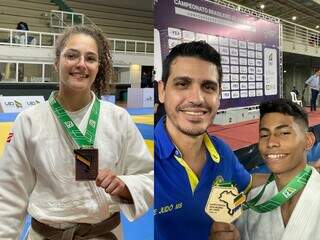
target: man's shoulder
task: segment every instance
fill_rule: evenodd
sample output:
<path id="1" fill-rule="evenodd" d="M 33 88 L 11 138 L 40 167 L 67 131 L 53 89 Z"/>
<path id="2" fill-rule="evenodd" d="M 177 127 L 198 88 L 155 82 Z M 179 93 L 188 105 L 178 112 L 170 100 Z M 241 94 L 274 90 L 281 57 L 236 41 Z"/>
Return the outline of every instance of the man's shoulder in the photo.
<path id="1" fill-rule="evenodd" d="M 308 83 L 314 80 L 315 79 L 315 75 L 311 75 L 310 78 L 309 76 L 305 82 Z"/>
<path id="2" fill-rule="evenodd" d="M 164 126 L 163 118 L 161 118 L 155 127 L 154 133 L 155 151 L 155 160 L 164 159 L 169 157 L 174 149 L 175 149 L 175 147 L 169 135 Z"/>
<path id="3" fill-rule="evenodd" d="M 211 134 L 208 134 L 209 137 L 212 142 L 217 149 L 220 150 L 228 151 L 232 151 L 230 146 L 222 139 L 219 137 L 215 136 Z"/>
<path id="4" fill-rule="evenodd" d="M 320 175 L 319 173 L 315 168 L 311 167 L 312 169 L 312 173 L 306 186 L 306 187 L 311 189 L 311 191 L 316 190 L 314 193 L 319 197 L 320 200 L 320 193 L 320 192 L 318 190 L 320 189 Z M 319 192 L 319 194 L 317 194 L 318 192 Z M 315 195 L 314 197 L 316 197 Z"/>

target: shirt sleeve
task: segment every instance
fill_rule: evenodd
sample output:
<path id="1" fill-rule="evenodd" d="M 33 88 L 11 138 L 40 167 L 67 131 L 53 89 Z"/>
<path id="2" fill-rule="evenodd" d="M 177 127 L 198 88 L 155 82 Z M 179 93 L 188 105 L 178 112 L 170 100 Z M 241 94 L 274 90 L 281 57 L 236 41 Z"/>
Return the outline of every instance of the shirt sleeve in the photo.
<path id="1" fill-rule="evenodd" d="M 27 212 L 28 199 L 35 183 L 35 174 L 28 160 L 27 142 L 26 141 L 29 129 L 24 124 L 24 120 L 26 120 L 19 116 L 14 124 L 6 144 L 2 159 L 0 161 L 0 239 L 17 239 L 22 227 L 24 218 Z"/>
<path id="2" fill-rule="evenodd" d="M 312 86 L 312 82 L 314 77 L 313 75 L 309 77 L 305 82 L 306 84 L 310 86 L 311 84 Z"/>
<path id="3" fill-rule="evenodd" d="M 142 215 L 149 209 L 153 202 L 153 196 L 154 194 L 153 190 L 154 186 L 153 167 L 153 159 L 145 143 L 143 138 L 138 129 L 132 120 L 129 114 L 127 114 L 127 131 L 124 137 L 123 142 L 124 144 L 121 156 L 121 161 L 123 161 L 122 168 L 122 175 L 118 176 L 127 186 L 133 198 L 133 204 L 124 204 L 120 203 L 120 208 L 129 221 L 133 221 L 136 218 Z"/>
<path id="4" fill-rule="evenodd" d="M 232 176 L 233 181 L 237 186 L 238 190 L 241 192 L 246 192 L 251 188 L 252 180 L 250 173 L 245 169 L 233 152 L 232 151 L 233 159 L 233 165 L 232 163 L 233 169 L 233 178 Z"/>

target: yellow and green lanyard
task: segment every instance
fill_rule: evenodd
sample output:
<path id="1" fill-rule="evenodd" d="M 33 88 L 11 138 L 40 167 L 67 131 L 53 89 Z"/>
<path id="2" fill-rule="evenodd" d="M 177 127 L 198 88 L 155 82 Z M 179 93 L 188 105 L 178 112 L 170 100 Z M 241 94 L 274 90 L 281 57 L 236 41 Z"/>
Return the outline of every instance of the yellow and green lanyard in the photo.
<path id="1" fill-rule="evenodd" d="M 86 129 L 85 135 L 83 135 L 76 125 L 63 108 L 59 103 L 54 97 L 54 91 L 49 98 L 49 103 L 54 113 L 57 117 L 70 137 L 75 141 L 79 148 L 92 148 L 94 144 L 95 137 L 100 109 L 100 102 L 96 97 L 92 107 L 88 123 Z"/>
<path id="2" fill-rule="evenodd" d="M 311 175 L 312 171 L 311 167 L 307 165 L 304 169 L 295 176 L 282 190 L 266 202 L 257 205 L 258 200 L 259 201 L 263 194 L 267 185 L 275 179 L 274 174 L 271 174 L 266 183 L 258 195 L 255 198 L 243 204 L 244 210 L 249 209 L 249 208 L 259 213 L 263 213 L 271 211 L 278 207 L 282 205 L 286 202 L 302 189 L 307 183 Z"/>

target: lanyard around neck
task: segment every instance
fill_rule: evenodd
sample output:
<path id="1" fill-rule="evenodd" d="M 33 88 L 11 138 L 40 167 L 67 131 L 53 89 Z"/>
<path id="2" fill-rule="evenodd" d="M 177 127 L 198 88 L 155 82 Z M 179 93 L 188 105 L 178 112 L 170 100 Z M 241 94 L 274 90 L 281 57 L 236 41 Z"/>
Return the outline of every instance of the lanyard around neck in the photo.
<path id="1" fill-rule="evenodd" d="M 86 128 L 85 135 L 83 135 L 76 125 L 60 104 L 54 97 L 55 91 L 49 96 L 49 103 L 53 111 L 68 134 L 76 143 L 80 148 L 89 148 L 93 147 L 94 143 L 97 126 L 99 116 L 100 108 L 100 101 L 95 97 L 94 103 L 91 110 L 89 120 Z"/>
<path id="2" fill-rule="evenodd" d="M 258 205 L 257 204 L 263 194 L 265 190 L 267 185 L 275 179 L 274 174 L 271 174 L 266 183 L 258 195 L 254 198 L 243 205 L 245 210 L 249 208 L 259 213 L 263 213 L 271 211 L 287 202 L 291 198 L 303 188 L 307 183 L 310 177 L 312 172 L 312 168 L 307 165 L 304 169 L 295 176 L 282 190 L 267 201 Z"/>

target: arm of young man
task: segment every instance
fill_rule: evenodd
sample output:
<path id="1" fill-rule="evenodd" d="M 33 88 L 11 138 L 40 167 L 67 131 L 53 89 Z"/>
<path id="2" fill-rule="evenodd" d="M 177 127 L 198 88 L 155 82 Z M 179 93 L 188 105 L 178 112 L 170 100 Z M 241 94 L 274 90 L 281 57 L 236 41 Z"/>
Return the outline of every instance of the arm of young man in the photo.
<path id="1" fill-rule="evenodd" d="M 233 182 L 237 184 L 239 187 L 239 191 L 243 191 L 246 195 L 253 188 L 257 187 L 262 185 L 267 181 L 269 174 L 261 173 L 255 173 L 250 175 L 240 162 L 236 159 L 234 162 L 234 173 Z M 250 177 L 248 182 L 247 178 L 248 179 L 248 174 Z"/>
<path id="2" fill-rule="evenodd" d="M 252 188 L 255 188 L 264 184 L 265 184 L 269 176 L 269 174 L 261 173 L 255 173 L 253 174 L 252 175 Z"/>
<path id="3" fill-rule="evenodd" d="M 262 173 L 258 173 L 250 174 L 243 166 L 240 162 L 236 160 L 234 164 L 234 173 L 233 182 L 237 184 L 238 188 L 239 191 L 244 193 L 246 196 L 250 191 L 252 189 L 258 187 L 265 184 L 270 174 Z M 248 181 L 248 176 L 250 176 Z"/>

